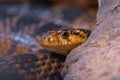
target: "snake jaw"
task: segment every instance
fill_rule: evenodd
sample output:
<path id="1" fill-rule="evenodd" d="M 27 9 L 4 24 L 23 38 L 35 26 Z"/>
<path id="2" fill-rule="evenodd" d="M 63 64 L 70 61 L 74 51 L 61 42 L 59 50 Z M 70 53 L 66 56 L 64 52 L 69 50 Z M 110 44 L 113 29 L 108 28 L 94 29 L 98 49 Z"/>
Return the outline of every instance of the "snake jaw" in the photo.
<path id="1" fill-rule="evenodd" d="M 80 45 L 85 42 L 90 34 L 90 31 L 89 30 L 81 29 L 66 29 L 62 30 L 54 31 L 49 31 L 44 35 L 42 37 L 39 41 L 39 43 L 41 46 L 42 47 L 45 49 L 58 53 L 63 55 L 67 56 L 68 54 L 71 50 L 79 45 Z"/>

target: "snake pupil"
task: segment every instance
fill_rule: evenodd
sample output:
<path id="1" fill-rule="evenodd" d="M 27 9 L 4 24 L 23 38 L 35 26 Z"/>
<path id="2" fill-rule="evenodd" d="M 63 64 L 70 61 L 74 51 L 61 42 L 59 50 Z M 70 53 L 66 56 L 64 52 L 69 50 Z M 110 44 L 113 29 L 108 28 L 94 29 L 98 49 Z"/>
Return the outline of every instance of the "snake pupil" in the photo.
<path id="1" fill-rule="evenodd" d="M 69 37 L 69 33 L 67 31 L 63 31 L 61 34 L 62 38 L 67 39 Z"/>

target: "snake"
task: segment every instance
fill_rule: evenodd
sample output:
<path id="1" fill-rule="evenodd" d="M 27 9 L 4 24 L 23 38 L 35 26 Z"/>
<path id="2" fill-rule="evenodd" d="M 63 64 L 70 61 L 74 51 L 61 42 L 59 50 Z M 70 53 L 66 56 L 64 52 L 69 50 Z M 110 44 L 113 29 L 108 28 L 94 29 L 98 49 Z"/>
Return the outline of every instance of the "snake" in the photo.
<path id="1" fill-rule="evenodd" d="M 91 9 L 87 10 L 81 9 L 83 10 L 76 10 L 72 13 L 68 7 L 67 8 L 54 5 L 55 7 L 51 6 L 51 2 L 50 4 L 47 8 L 42 6 L 38 6 L 34 5 L 30 6 L 28 5 L 26 6 L 22 4 L 14 4 L 2 3 L 0 6 L 1 6 L 0 11 L 1 15 L 0 16 L 0 76 L 0 80 L 52 80 L 63 80 L 63 78 L 61 74 L 62 68 L 64 65 L 64 61 L 65 57 L 69 54 L 71 50 L 78 46 L 82 44 L 89 38 L 91 31 L 90 29 L 76 28 L 70 28 L 68 27 L 76 24 L 84 24 L 84 20 L 86 21 L 89 26 L 93 26 L 95 18 L 96 10 Z M 65 29 L 64 27 L 65 26 L 69 26 L 67 27 Z M 57 7 L 58 9 L 55 8 Z M 67 17 L 65 16 L 68 15 Z M 3 77 L 6 76 L 8 77 Z"/>
<path id="2" fill-rule="evenodd" d="M 49 50 L 63 55 L 67 56 L 70 51 L 74 48 L 83 43 L 86 41 L 90 34 L 90 31 L 89 30 L 79 29 L 61 29 L 63 30 L 55 31 L 51 31 L 47 32 L 44 36 L 43 35 L 39 42 L 42 47 Z M 67 47 L 68 46 L 70 47 Z"/>

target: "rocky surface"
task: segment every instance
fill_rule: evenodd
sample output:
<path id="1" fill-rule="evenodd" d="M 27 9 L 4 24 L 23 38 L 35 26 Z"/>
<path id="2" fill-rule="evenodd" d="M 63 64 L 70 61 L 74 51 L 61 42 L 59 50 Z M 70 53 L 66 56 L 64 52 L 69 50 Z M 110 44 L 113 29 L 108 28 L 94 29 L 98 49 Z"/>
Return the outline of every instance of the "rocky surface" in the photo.
<path id="1" fill-rule="evenodd" d="M 64 76 L 64 80 L 120 80 L 120 43 L 120 5 L 120 0 L 101 0 L 100 8 L 99 8 L 97 16 L 97 22 L 96 27 L 87 41 L 83 44 L 79 46 L 73 50 L 71 52 L 67 57 L 66 61 L 65 62 L 65 66 L 63 72 Z"/>

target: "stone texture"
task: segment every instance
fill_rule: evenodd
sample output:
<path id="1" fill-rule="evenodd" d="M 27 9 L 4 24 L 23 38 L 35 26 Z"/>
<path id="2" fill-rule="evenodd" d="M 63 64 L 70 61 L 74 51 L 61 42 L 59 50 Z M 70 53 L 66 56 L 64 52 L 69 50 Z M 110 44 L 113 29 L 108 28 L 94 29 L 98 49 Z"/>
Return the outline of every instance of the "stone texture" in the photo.
<path id="1" fill-rule="evenodd" d="M 97 22 L 95 30 L 92 33 L 88 40 L 83 44 L 79 46 L 73 50 L 71 52 L 67 57 L 66 61 L 65 62 L 65 66 L 63 70 L 64 78 L 64 80 L 120 80 L 120 76 L 119 78 L 120 72 L 120 35 L 120 5 L 120 0 L 101 0 L 101 4 L 97 15 Z"/>

